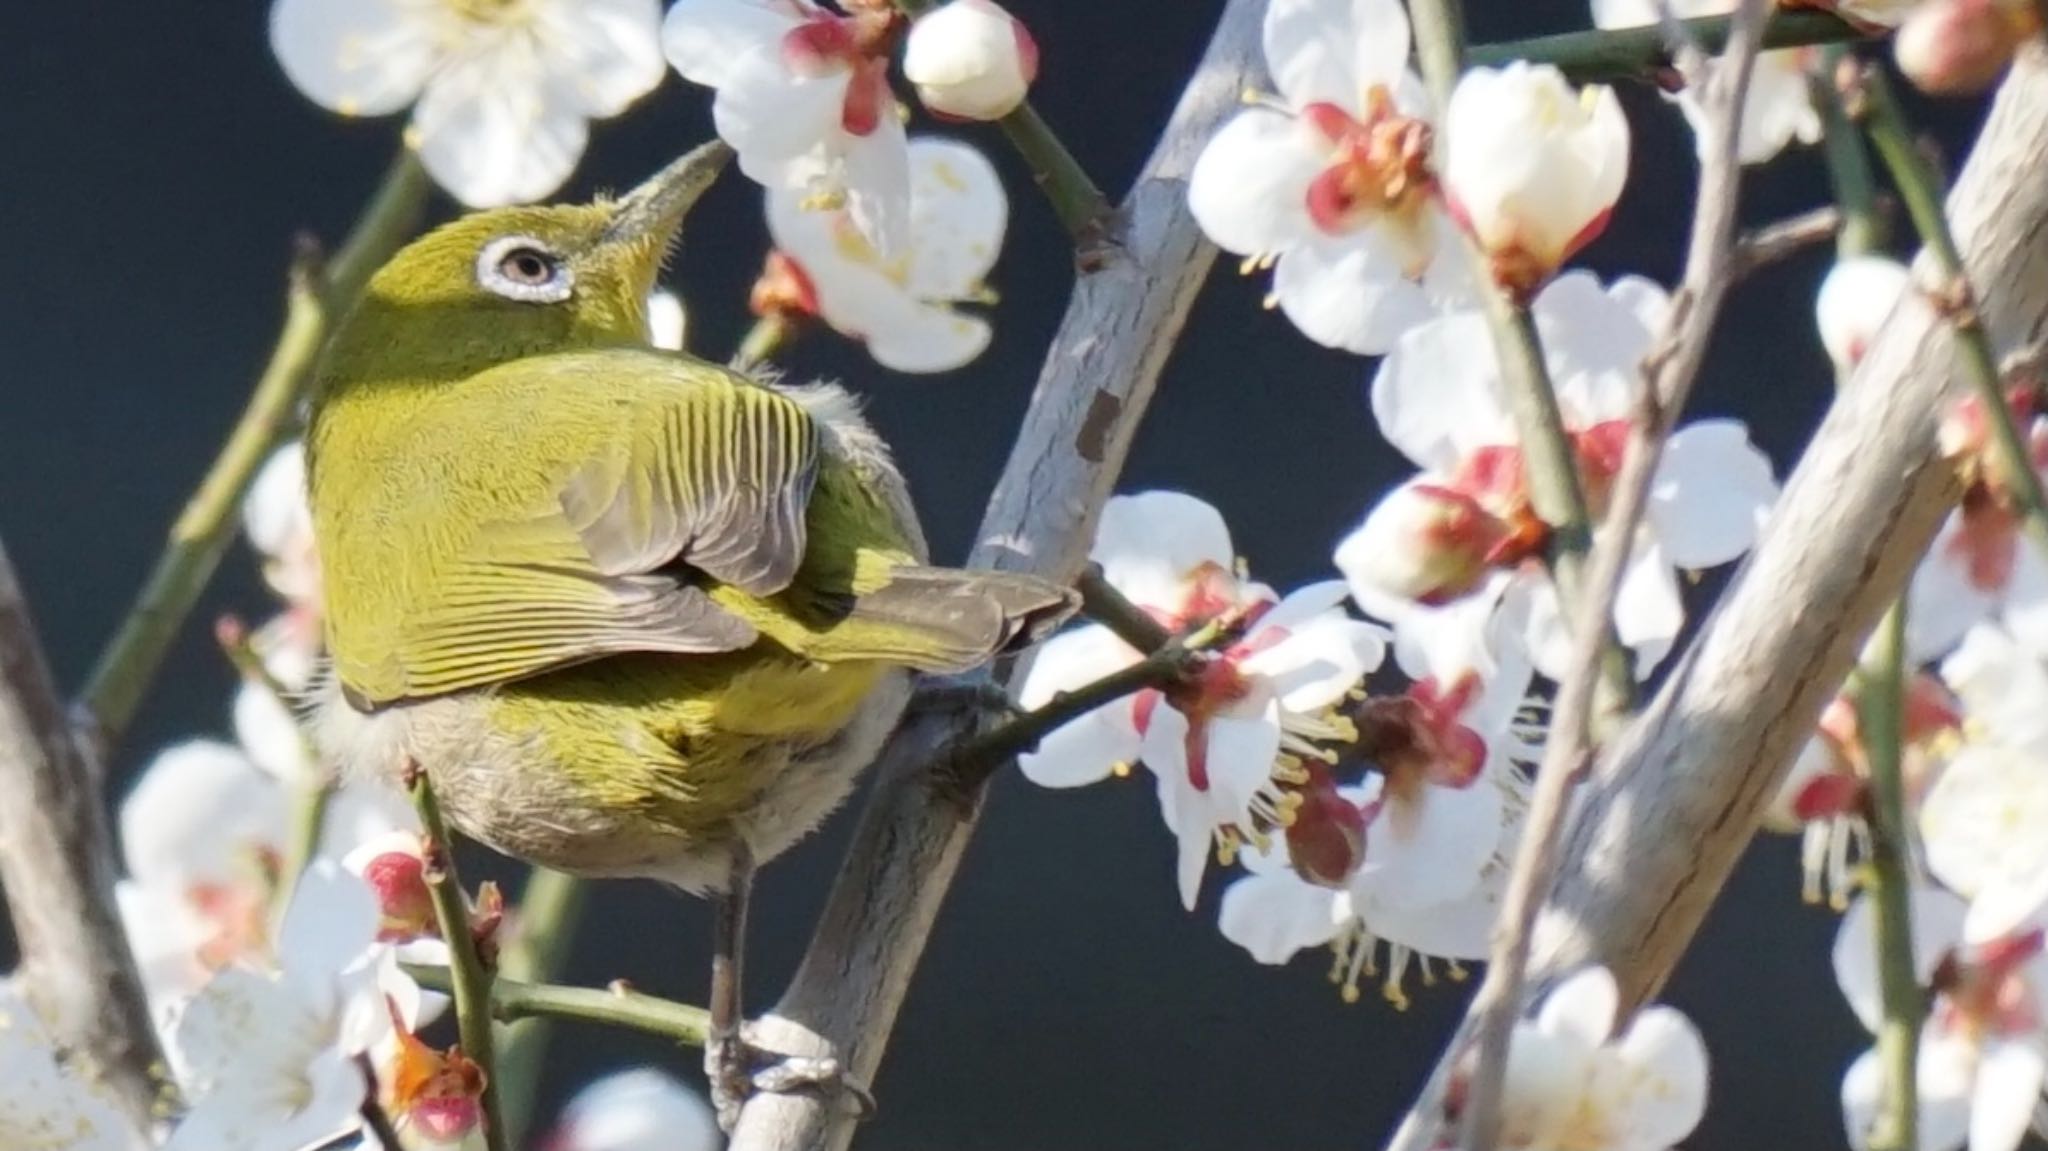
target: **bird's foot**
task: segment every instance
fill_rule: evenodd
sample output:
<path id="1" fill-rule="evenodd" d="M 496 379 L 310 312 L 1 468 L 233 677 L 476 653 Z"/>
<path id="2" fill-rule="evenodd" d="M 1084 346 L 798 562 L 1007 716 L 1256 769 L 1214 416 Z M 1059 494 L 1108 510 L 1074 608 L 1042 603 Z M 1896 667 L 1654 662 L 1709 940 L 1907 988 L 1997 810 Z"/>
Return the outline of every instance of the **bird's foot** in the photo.
<path id="1" fill-rule="evenodd" d="M 711 1101 L 721 1130 L 730 1135 L 746 1100 L 758 1093 L 784 1094 L 813 1093 L 849 1105 L 860 1119 L 874 1112 L 874 1098 L 866 1086 L 847 1072 L 836 1057 L 785 1054 L 760 1047 L 741 1035 L 712 1036 L 707 1039 L 704 1063 Z"/>
<path id="2" fill-rule="evenodd" d="M 921 676 L 915 681 L 909 706 L 911 712 L 923 714 L 949 712 L 964 713 L 1000 721 L 1014 717 L 1021 710 L 1008 693 L 977 671 L 951 676 Z"/>

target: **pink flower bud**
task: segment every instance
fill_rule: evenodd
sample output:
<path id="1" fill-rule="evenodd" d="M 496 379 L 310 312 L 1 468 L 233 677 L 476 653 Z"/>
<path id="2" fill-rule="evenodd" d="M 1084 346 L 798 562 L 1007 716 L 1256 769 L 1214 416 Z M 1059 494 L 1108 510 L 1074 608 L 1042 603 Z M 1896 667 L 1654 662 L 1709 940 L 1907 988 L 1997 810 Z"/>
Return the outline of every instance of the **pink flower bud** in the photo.
<path id="1" fill-rule="evenodd" d="M 915 20 L 907 40 L 903 64 L 904 75 L 915 85 L 925 106 L 937 115 L 967 120 L 994 120 L 1006 115 L 1020 105 L 1037 72 L 1038 54 L 1035 42 L 1023 25 L 993 0 L 953 0 Z"/>
<path id="2" fill-rule="evenodd" d="M 1436 484 L 1414 481 L 1393 489 L 1376 505 L 1363 524 L 1338 546 L 1334 562 L 1361 597 L 1383 597 L 1428 603 L 1446 602 L 1470 591 L 1483 579 L 1509 529 L 1468 494 Z"/>
<path id="3" fill-rule="evenodd" d="M 1909 290 L 1910 276 L 1906 266 L 1888 257 L 1867 255 L 1846 258 L 1837 262 L 1823 281 L 1816 300 L 1816 322 L 1823 344 L 1839 371 L 1850 371 L 1858 364 L 1902 294 Z"/>
<path id="4" fill-rule="evenodd" d="M 1921 90 L 1934 95 L 1959 96 L 1978 94 L 1995 84 L 2010 63 L 2018 46 L 2039 29 L 2037 10 L 2029 0 L 1933 0 L 1916 8 L 1900 27 L 1894 46 L 1899 69 Z"/>
<path id="5" fill-rule="evenodd" d="M 399 942 L 438 934 L 438 922 L 424 875 L 425 866 L 418 834 L 393 832 L 368 841 L 350 853 L 343 865 L 361 876 L 377 897 L 381 915 L 378 939 L 388 942 Z"/>

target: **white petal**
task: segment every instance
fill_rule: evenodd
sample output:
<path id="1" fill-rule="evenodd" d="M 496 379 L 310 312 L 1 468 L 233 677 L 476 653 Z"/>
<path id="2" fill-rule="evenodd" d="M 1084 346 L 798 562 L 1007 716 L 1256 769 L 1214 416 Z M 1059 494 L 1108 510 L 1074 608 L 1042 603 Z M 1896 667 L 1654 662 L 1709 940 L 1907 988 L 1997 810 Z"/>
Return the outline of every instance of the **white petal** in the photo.
<path id="1" fill-rule="evenodd" d="M 1679 569 L 1695 571 L 1732 561 L 1753 545 L 1762 519 L 1775 502 L 1778 490 L 1769 458 L 1752 444 L 1741 421 L 1716 419 L 1696 422 L 1677 431 L 1668 443 L 1658 465 L 1646 514 L 1668 560 Z"/>
<path id="2" fill-rule="evenodd" d="M 1817 328 L 1828 354 L 1841 371 L 1853 367 L 1881 331 L 1886 319 L 1910 286 L 1910 275 L 1904 264 L 1887 256 L 1872 254 L 1838 258 L 1824 278 L 1816 297 L 1815 314 Z"/>
<path id="3" fill-rule="evenodd" d="M 1373 935 L 1387 942 L 1408 947 L 1420 954 L 1459 960 L 1484 960 L 1489 957 L 1492 931 L 1498 918 L 1502 884 L 1489 878 L 1474 891 L 1454 901 L 1421 908 L 1391 906 L 1378 899 L 1360 907 L 1360 913 Z"/>
<path id="4" fill-rule="evenodd" d="M 554 0 L 534 6 L 535 40 L 548 58 L 552 75 L 562 89 L 572 95 L 579 110 L 593 119 L 616 116 L 659 83 L 665 70 L 661 41 L 662 17 L 659 0 Z"/>
<path id="5" fill-rule="evenodd" d="M 2015 1151 L 2027 1133 L 2035 1107 L 2041 1099 L 2044 1075 L 2048 1075 L 2048 1054 L 2044 1054 L 2037 1039 L 2031 1036 L 2023 1040 L 1993 1040 L 1983 1046 L 1972 1097 L 1968 1151 Z"/>
<path id="6" fill-rule="evenodd" d="M 1883 1012 L 1879 984 L 1875 909 L 1867 896 L 1857 895 L 1841 919 L 1832 949 L 1832 963 L 1838 984 L 1848 1005 L 1868 1029 L 1875 1032 Z M 1965 914 L 1964 904 L 1948 892 L 1926 885 L 1916 885 L 1910 895 L 1912 938 L 1916 970 L 1923 982 L 1930 978 L 1943 957 L 1959 941 Z"/>
<path id="7" fill-rule="evenodd" d="M 1090 624 L 1065 630 L 1039 647 L 1019 690 L 1019 705 L 1027 710 L 1041 708 L 1057 694 L 1075 690 L 1137 662 L 1139 654 L 1105 626 Z"/>
<path id="8" fill-rule="evenodd" d="M 907 137 L 901 120 L 893 113 L 894 102 L 882 112 L 876 129 L 864 137 L 840 133 L 841 180 L 846 197 L 846 210 L 849 218 L 882 258 L 892 258 L 905 251 L 910 242 L 911 212 L 911 173 Z"/>
<path id="9" fill-rule="evenodd" d="M 1039 786 L 1061 788 L 1084 786 L 1108 778 L 1117 764 L 1129 764 L 1138 759 L 1141 739 L 1129 720 L 1130 701 L 1122 701 L 1101 707 L 1051 732 L 1040 743 L 1036 751 L 1019 756 L 1019 766 L 1026 778 Z"/>
<path id="10" fill-rule="evenodd" d="M 270 687 L 264 684 L 244 683 L 237 691 L 233 706 L 233 723 L 238 741 L 255 764 L 281 782 L 297 785 L 310 783 L 314 772 L 306 736 L 292 712 Z"/>
<path id="11" fill-rule="evenodd" d="M 1704 1117 L 1707 1104 L 1709 1073 L 1708 1054 L 1698 1029 L 1681 1013 L 1664 1005 L 1641 1009 L 1617 1047 L 1617 1053 L 1632 1072 L 1627 1147 L 1670 1148 L 1689 1136 Z"/>
<path id="12" fill-rule="evenodd" d="M 269 31 L 271 47 L 294 86 L 317 103 L 347 115 L 384 115 L 401 109 L 417 98 L 440 53 L 434 18 L 402 0 L 278 0 L 272 9 Z"/>
<path id="13" fill-rule="evenodd" d="M 2048 653 L 2048 556 L 2043 556 L 2040 549 L 2023 541 L 2016 551 L 2012 572 L 2006 589 L 2003 619 L 2016 638 L 2033 653 Z"/>
<path id="14" fill-rule="evenodd" d="M 1640 368 L 1661 325 L 1661 315 L 1668 307 L 1667 296 L 1659 286 L 1637 277 L 1623 277 L 1605 288 L 1593 273 L 1574 269 L 1556 277 L 1541 291 L 1532 309 L 1569 424 L 1579 428 L 1600 421 L 1633 417 L 1642 385 Z"/>
<path id="15" fill-rule="evenodd" d="M 541 199 L 558 189 L 575 168 L 588 138 L 584 112 L 533 73 L 533 62 L 513 54 L 478 52 L 452 62 L 432 77 L 415 113 L 420 160 L 439 185 L 470 207 L 492 207 Z"/>
<path id="16" fill-rule="evenodd" d="M 1326 164 L 1310 128 L 1297 118 L 1269 108 L 1251 107 L 1237 113 L 1206 145 L 1197 158 L 1188 183 L 1189 208 L 1211 241 L 1230 252 L 1246 255 L 1281 252 L 1298 244 L 1313 234 L 1305 200 L 1308 186 Z"/>
<path id="17" fill-rule="evenodd" d="M 1396 256 L 1371 242 L 1371 230 L 1350 238 L 1350 242 L 1315 242 L 1289 248 L 1275 268 L 1274 293 L 1281 309 L 1303 334 L 1323 345 L 1366 355 L 1386 354 L 1404 332 L 1428 319 L 1433 310 L 1421 286 L 1403 276 Z"/>
<path id="18" fill-rule="evenodd" d="M 1578 971 L 1563 981 L 1546 996 L 1536 1016 L 1536 1026 L 1548 1034 L 1573 1036 L 1590 1048 L 1604 1045 L 1611 1034 L 1619 1003 L 1618 989 L 1612 974 L 1605 967 L 1591 966 Z"/>
<path id="19" fill-rule="evenodd" d="M 969 299 L 983 290 L 983 282 L 998 257 L 1007 225 L 1008 201 L 995 167 L 980 150 L 960 141 L 925 136 L 909 142 L 910 204 L 907 289 L 916 297 L 929 301 Z"/>
<path id="20" fill-rule="evenodd" d="M 1503 1147 L 1544 1148 L 1567 1145 L 1562 1136 L 1581 1109 L 1585 1090 L 1596 1071 L 1596 1050 L 1572 1036 L 1550 1032 L 1520 1021 L 1514 1025 L 1503 1080 L 1501 1106 Z"/>
<path id="21" fill-rule="evenodd" d="M 1207 790 L 1214 820 L 1248 827 L 1252 821 L 1250 806 L 1253 797 L 1270 784 L 1275 760 L 1279 753 L 1281 732 L 1276 709 L 1270 708 L 1262 715 L 1246 718 L 1223 714 L 1211 718 L 1207 725 Z M 1155 719 L 1153 728 L 1170 739 L 1173 725 L 1162 725 Z M 1148 762 L 1155 743 L 1152 730 L 1148 730 L 1145 746 Z"/>
<path id="22" fill-rule="evenodd" d="M 1276 870 L 1263 875 L 1252 875 L 1228 885 L 1224 892 L 1219 913 L 1219 928 L 1224 936 L 1244 949 L 1259 963 L 1275 965 L 1284 964 L 1302 949 L 1328 944 L 1337 931 L 1331 908 L 1338 895 L 1333 891 L 1304 882 L 1290 870 Z"/>
<path id="23" fill-rule="evenodd" d="M 1393 345 L 1374 375 L 1371 391 L 1372 412 L 1384 438 L 1421 468 L 1446 473 L 1454 471 L 1469 450 L 1489 444 L 1511 444 L 1517 441 L 1501 396 L 1498 363 L 1483 316 L 1463 310 L 1436 318 L 1409 330 Z"/>
<path id="24" fill-rule="evenodd" d="M 1390 798 L 1367 830 L 1364 864 L 1353 880 L 1354 893 L 1361 903 L 1374 902 L 1399 908 L 1426 908 L 1460 899 L 1478 887 L 1483 870 L 1501 843 L 1503 811 L 1499 791 L 1482 781 L 1462 790 L 1425 784 L 1410 798 Z"/>
<path id="25" fill-rule="evenodd" d="M 667 351 L 683 351 L 686 342 L 687 314 L 681 299 L 676 293 L 663 289 L 650 293 L 647 302 L 648 337 L 650 346 Z"/>
<path id="26" fill-rule="evenodd" d="M 146 880 L 230 882 L 255 863 L 253 853 L 264 850 L 282 853 L 287 823 L 287 799 L 277 781 L 259 771 L 239 749 L 210 740 L 194 740 L 165 749 L 150 763 L 122 803 L 119 822 L 128 874 Z"/>
<path id="27" fill-rule="evenodd" d="M 312 863 L 299 878 L 280 925 L 277 946 L 280 965 L 294 979 L 315 982 L 327 980 L 356 962 L 375 940 L 381 916 L 375 895 L 361 878 L 331 861 L 323 860 Z"/>
<path id="28" fill-rule="evenodd" d="M 903 322 L 870 329 L 863 343 L 874 360 L 883 367 L 910 374 L 932 374 L 956 370 L 976 359 L 989 345 L 993 333 L 989 323 L 979 317 L 944 308 L 917 306 L 906 315 Z"/>
<path id="29" fill-rule="evenodd" d="M 555 1132 L 562 1151 L 715 1151 L 723 1142 L 708 1102 L 698 1093 L 656 1068 L 644 1067 L 610 1074 L 585 1086 L 564 1106 Z"/>
<path id="30" fill-rule="evenodd" d="M 311 533 L 311 517 L 307 502 L 303 445 L 294 439 L 273 452 L 252 482 L 241 508 L 244 531 L 253 547 L 267 557 L 278 557 L 301 538 Z"/>
<path id="31" fill-rule="evenodd" d="M 1201 884 L 1209 861 L 1213 855 L 1213 830 L 1208 824 L 1191 824 L 1176 832 L 1176 884 L 1184 909 L 1193 912 L 1199 900 Z"/>
<path id="32" fill-rule="evenodd" d="M 700 85 L 722 87 L 728 83 L 734 65 L 754 50 L 769 46 L 779 53 L 782 38 L 806 19 L 808 14 L 796 0 L 680 0 L 671 7 L 661 29 L 662 50 L 684 78 Z"/>
<path id="33" fill-rule="evenodd" d="M 1253 637 L 1270 628 L 1296 629 L 1322 616 L 1340 605 L 1348 594 L 1348 587 L 1343 580 L 1326 580 L 1305 585 L 1289 593 L 1262 615 L 1248 633 Z"/>
<path id="34" fill-rule="evenodd" d="M 1957 552 L 1961 529 L 1960 514 L 1952 514 L 1916 570 L 1908 591 L 1907 623 L 1909 651 L 1921 659 L 1932 658 L 1952 648 L 1973 625 L 1989 617 L 1999 605 L 1997 592 L 1979 587 L 1970 575 L 1966 559 Z"/>
<path id="35" fill-rule="evenodd" d="M 796 76 L 783 63 L 779 44 L 770 44 L 743 53 L 729 62 L 712 106 L 716 133 L 735 149 L 740 167 L 748 177 L 765 186 L 808 192 L 811 179 L 818 174 L 820 148 L 844 135 L 841 120 L 848 79 L 843 71 L 811 76 Z"/>
<path id="36" fill-rule="evenodd" d="M 1113 497 L 1104 505 L 1089 558 L 1103 566 L 1106 580 L 1142 606 L 1175 610 L 1183 579 L 1206 564 L 1233 571 L 1236 556 L 1225 520 L 1216 508 L 1197 497 L 1182 492 L 1160 490 Z"/>
<path id="37" fill-rule="evenodd" d="M 1636 653 L 1638 678 L 1647 678 L 1670 651 L 1684 625 L 1684 606 L 1670 563 L 1658 545 L 1640 545 L 1625 574 L 1614 608 L 1614 623 L 1619 641 Z"/>
<path id="38" fill-rule="evenodd" d="M 320 1022 L 282 981 L 235 966 L 222 968 L 182 1012 L 171 1037 L 171 1048 L 189 1088 L 204 1096 L 216 1088 L 217 1081 L 260 1072 L 257 1060 L 276 1051 L 280 1034 L 321 1032 Z"/>
<path id="39" fill-rule="evenodd" d="M 1339 701 L 1370 672 L 1378 668 L 1384 657 L 1388 632 L 1377 626 L 1333 613 L 1300 625 L 1280 642 L 1239 662 L 1241 670 L 1268 678 L 1283 708 L 1296 713 L 1312 713 Z"/>
<path id="40" fill-rule="evenodd" d="M 1267 10 L 1263 30 L 1263 48 L 1269 71 L 1282 95 L 1296 108 L 1317 101 L 1333 103 L 1353 113 L 1364 91 L 1373 84 L 1392 85 L 1405 70 L 1410 34 L 1405 12 L 1395 0 L 1275 0 Z"/>
<path id="41" fill-rule="evenodd" d="M 2048 825 L 2048 775 L 2036 755 L 1994 744 L 1967 745 L 1955 756 L 1924 799 L 1919 820 L 1929 868 L 1940 881 L 1968 899 L 2000 885 L 2029 885 L 2048 869 L 2048 837 L 2040 830 Z"/>

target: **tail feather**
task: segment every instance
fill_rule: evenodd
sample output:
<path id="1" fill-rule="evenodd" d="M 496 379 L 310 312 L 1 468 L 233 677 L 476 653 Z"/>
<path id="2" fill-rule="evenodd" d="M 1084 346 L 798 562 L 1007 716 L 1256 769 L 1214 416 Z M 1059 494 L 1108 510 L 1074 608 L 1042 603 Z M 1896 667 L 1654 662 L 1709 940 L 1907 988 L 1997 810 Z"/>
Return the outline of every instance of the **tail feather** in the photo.
<path id="1" fill-rule="evenodd" d="M 854 598 L 843 616 L 825 628 L 807 629 L 789 645 L 822 662 L 876 660 L 941 674 L 969 670 L 996 656 L 1023 649 L 1044 639 L 1079 608 L 1078 597 L 1069 589 L 1032 575 L 905 565 L 891 570 L 885 583 Z"/>

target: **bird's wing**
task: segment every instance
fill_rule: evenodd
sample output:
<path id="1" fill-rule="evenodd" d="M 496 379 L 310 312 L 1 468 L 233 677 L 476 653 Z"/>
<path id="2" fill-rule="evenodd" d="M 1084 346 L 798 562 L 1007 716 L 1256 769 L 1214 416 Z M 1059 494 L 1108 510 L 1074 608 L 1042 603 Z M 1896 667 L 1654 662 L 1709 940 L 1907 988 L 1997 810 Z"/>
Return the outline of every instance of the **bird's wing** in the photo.
<path id="1" fill-rule="evenodd" d="M 787 398 L 701 363 L 634 355 L 634 372 L 674 372 L 617 400 L 619 432 L 587 459 L 564 461 L 558 497 L 526 517 L 487 524 L 456 555 L 430 594 L 420 597 L 404 628 L 402 686 L 396 697 L 359 691 L 373 705 L 494 684 L 602 656 L 631 652 L 713 653 L 738 650 L 755 642 L 756 628 L 712 601 L 706 590 L 713 580 L 762 597 L 787 588 L 802 562 L 806 545 L 806 511 L 819 467 L 821 431 L 804 409 Z M 548 372 L 576 372 L 579 357 L 561 356 Z M 603 370 L 604 357 L 592 357 L 583 370 Z M 561 385 L 591 387 L 603 381 L 587 378 Z"/>

